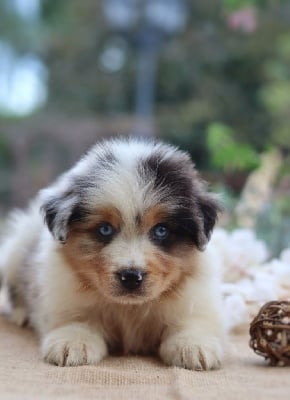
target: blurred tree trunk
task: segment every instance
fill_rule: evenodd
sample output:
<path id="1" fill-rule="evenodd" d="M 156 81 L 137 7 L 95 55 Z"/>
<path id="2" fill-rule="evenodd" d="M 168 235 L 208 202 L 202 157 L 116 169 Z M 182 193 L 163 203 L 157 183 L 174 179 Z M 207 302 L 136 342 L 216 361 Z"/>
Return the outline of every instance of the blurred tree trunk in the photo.
<path id="1" fill-rule="evenodd" d="M 242 191 L 240 200 L 236 207 L 235 212 L 238 224 L 240 226 L 248 228 L 255 228 L 258 215 L 262 210 L 266 203 L 268 202 L 273 191 L 273 187 L 275 183 L 281 167 L 283 159 L 280 151 L 275 149 L 270 152 L 261 154 L 261 163 L 260 167 L 250 174 Z"/>

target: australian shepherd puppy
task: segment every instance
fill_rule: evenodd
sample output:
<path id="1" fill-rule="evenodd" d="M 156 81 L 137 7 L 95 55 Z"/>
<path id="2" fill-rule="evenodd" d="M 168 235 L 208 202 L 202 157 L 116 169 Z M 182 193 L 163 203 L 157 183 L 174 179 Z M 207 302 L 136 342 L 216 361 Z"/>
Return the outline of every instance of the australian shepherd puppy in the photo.
<path id="1" fill-rule="evenodd" d="M 12 216 L 0 249 L 0 265 L 2 288 L 8 295 L 10 303 L 10 318 L 21 325 L 28 322 L 39 334 L 43 360 L 62 367 L 97 363 L 109 353 L 138 354 L 158 354 L 165 364 L 196 370 L 206 370 L 220 367 L 223 353 L 224 332 L 219 284 L 219 273 L 206 245 L 217 218 L 219 207 L 216 197 L 208 192 L 204 183 L 200 180 L 188 154 L 168 145 L 132 139 L 106 141 L 96 145 L 70 170 L 64 174 L 51 186 L 41 191 L 26 211 L 17 211 Z"/>

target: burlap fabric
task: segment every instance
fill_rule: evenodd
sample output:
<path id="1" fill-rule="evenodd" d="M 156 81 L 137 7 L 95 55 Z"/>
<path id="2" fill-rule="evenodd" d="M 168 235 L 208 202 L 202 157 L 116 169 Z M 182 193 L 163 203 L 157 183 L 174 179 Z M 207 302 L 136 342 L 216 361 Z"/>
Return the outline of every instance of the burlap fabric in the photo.
<path id="1" fill-rule="evenodd" d="M 170 399 L 245 400 L 290 399 L 290 367 L 268 367 L 248 346 L 248 334 L 231 336 L 226 359 L 223 367 L 220 371 L 202 372 L 194 372 L 176 368 L 170 368 L 163 366 L 157 359 L 136 357 L 110 357 L 97 366 L 69 367 L 63 368 L 47 365 L 40 360 L 36 337 L 28 330 L 20 329 L 0 318 L 0 400 L 55 400 L 62 399 L 76 400 L 85 399 L 118 400 L 144 400 Z"/>

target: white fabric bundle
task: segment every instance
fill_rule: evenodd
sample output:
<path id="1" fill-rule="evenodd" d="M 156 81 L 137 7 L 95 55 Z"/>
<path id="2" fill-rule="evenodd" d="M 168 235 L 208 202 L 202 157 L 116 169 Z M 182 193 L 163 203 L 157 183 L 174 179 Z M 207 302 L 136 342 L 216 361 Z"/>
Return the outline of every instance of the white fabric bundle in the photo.
<path id="1" fill-rule="evenodd" d="M 217 228 L 213 234 L 211 242 L 211 247 L 215 254 L 216 259 L 222 266 L 222 290 L 224 298 L 224 303 L 226 319 L 229 330 L 236 330 L 248 326 L 253 317 L 257 314 L 261 306 L 268 301 L 277 300 L 290 300 L 290 248 L 284 250 L 278 259 L 269 257 L 269 252 L 265 243 L 257 238 L 253 231 L 246 229 L 237 229 L 230 233 L 221 228 Z"/>

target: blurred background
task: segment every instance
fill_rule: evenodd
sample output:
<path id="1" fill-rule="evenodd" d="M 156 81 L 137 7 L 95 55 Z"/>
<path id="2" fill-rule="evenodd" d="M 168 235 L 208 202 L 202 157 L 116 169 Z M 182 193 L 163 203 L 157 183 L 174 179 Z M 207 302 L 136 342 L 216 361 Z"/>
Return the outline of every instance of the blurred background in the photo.
<path id="1" fill-rule="evenodd" d="M 219 223 L 230 230 L 238 226 L 254 229 L 260 237 L 266 241 L 274 256 L 290 244 L 290 2 L 285 0 L 72 0 L 0 0 L 0 217 L 13 207 L 25 206 L 28 200 L 42 187 L 48 184 L 61 172 L 72 165 L 86 149 L 100 138 L 121 135 L 132 135 L 158 138 L 177 145 L 190 152 L 203 177 L 210 181 L 212 189 L 220 193 L 227 208 Z"/>

